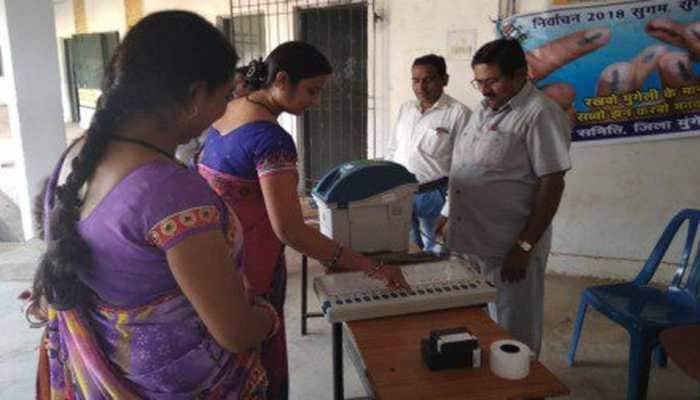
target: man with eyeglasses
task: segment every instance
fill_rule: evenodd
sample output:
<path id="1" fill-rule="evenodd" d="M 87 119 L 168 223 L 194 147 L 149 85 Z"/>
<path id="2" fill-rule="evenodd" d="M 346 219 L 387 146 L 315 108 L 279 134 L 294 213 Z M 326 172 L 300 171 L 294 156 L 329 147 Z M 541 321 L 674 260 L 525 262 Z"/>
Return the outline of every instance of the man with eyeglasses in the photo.
<path id="1" fill-rule="evenodd" d="M 411 68 L 412 86 L 416 99 L 404 103 L 399 110 L 397 122 L 390 138 L 386 158 L 404 165 L 411 173 L 415 174 L 420 183 L 432 182 L 448 176 L 451 164 L 453 145 L 456 136 L 466 127 L 470 114 L 468 107 L 443 92 L 449 79 L 444 58 L 433 54 L 429 54 L 415 59 Z M 436 242 L 435 235 L 436 221 L 444 204 L 447 190 L 446 186 L 438 186 L 432 190 L 415 195 L 411 238 L 421 249 L 439 254 L 445 250 L 443 245 Z"/>
<path id="2" fill-rule="evenodd" d="M 526 57 L 519 43 L 509 39 L 499 39 L 486 44 L 477 51 L 471 63 L 475 78 L 472 82 L 484 98 L 473 114 L 465 131 L 455 142 L 452 167 L 449 177 L 449 196 L 438 224 L 438 231 L 442 230 L 449 215 L 448 242 L 450 250 L 472 257 L 481 267 L 483 273 L 499 288 L 496 304 L 489 304 L 490 315 L 514 336 L 539 354 L 541 344 L 545 269 L 551 241 L 551 221 L 557 210 L 564 188 L 564 173 L 571 168 L 569 150 L 571 141 L 569 120 L 563 109 L 528 82 Z"/>

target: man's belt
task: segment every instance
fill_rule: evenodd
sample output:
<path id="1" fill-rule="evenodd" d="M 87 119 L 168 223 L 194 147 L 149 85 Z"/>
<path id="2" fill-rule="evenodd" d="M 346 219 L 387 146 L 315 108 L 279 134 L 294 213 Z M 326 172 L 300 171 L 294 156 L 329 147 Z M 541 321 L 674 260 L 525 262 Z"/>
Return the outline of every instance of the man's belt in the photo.
<path id="1" fill-rule="evenodd" d="M 426 182 L 419 184 L 417 192 L 418 194 L 425 193 L 440 189 L 447 188 L 449 179 L 447 177 L 443 177 L 438 179 Z"/>

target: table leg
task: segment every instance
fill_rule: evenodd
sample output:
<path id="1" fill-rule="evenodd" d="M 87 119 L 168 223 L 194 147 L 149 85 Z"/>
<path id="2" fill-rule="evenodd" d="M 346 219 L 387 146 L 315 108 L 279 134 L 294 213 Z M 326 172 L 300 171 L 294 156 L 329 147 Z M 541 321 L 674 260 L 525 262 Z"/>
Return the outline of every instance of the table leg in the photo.
<path id="1" fill-rule="evenodd" d="M 303 336 L 307 334 L 307 286 L 308 264 L 308 257 L 302 253 L 301 268 L 301 335 Z"/>
<path id="2" fill-rule="evenodd" d="M 344 400 L 343 362 L 343 350 L 342 327 L 342 322 L 332 324 L 332 342 L 333 364 L 334 394 L 334 400 Z"/>

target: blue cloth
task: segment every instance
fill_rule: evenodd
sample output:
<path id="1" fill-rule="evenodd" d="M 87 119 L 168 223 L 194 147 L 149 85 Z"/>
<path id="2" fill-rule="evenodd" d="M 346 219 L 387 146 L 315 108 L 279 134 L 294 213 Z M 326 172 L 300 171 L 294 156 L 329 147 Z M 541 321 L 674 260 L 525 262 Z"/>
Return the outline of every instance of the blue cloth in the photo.
<path id="1" fill-rule="evenodd" d="M 440 188 L 429 192 L 421 193 L 414 195 L 411 237 L 411 240 L 422 249 L 426 251 L 431 251 L 437 254 L 442 254 L 445 250 L 444 244 L 437 242 L 435 232 L 437 220 L 445 203 L 447 188 Z"/>
<path id="2" fill-rule="evenodd" d="M 245 124 L 237 128 L 229 134 L 223 134 L 214 128 L 210 127 L 199 162 L 215 170 L 247 180 L 256 180 L 262 175 L 272 174 L 283 169 L 296 169 L 297 154 L 295 144 L 290 134 L 277 124 L 267 121 L 258 121 Z"/>

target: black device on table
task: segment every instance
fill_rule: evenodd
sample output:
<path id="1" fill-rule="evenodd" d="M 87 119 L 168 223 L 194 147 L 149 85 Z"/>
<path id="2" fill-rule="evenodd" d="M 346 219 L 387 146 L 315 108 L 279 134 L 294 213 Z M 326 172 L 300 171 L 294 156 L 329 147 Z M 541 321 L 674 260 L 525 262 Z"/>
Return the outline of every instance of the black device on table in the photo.
<path id="1" fill-rule="evenodd" d="M 476 368 L 481 367 L 481 351 L 477 337 L 473 335 L 464 327 L 456 327 L 447 329 L 435 330 L 431 331 L 430 336 L 421 340 L 421 351 L 423 359 L 430 370 L 435 371 L 450 369 L 471 367 Z"/>

